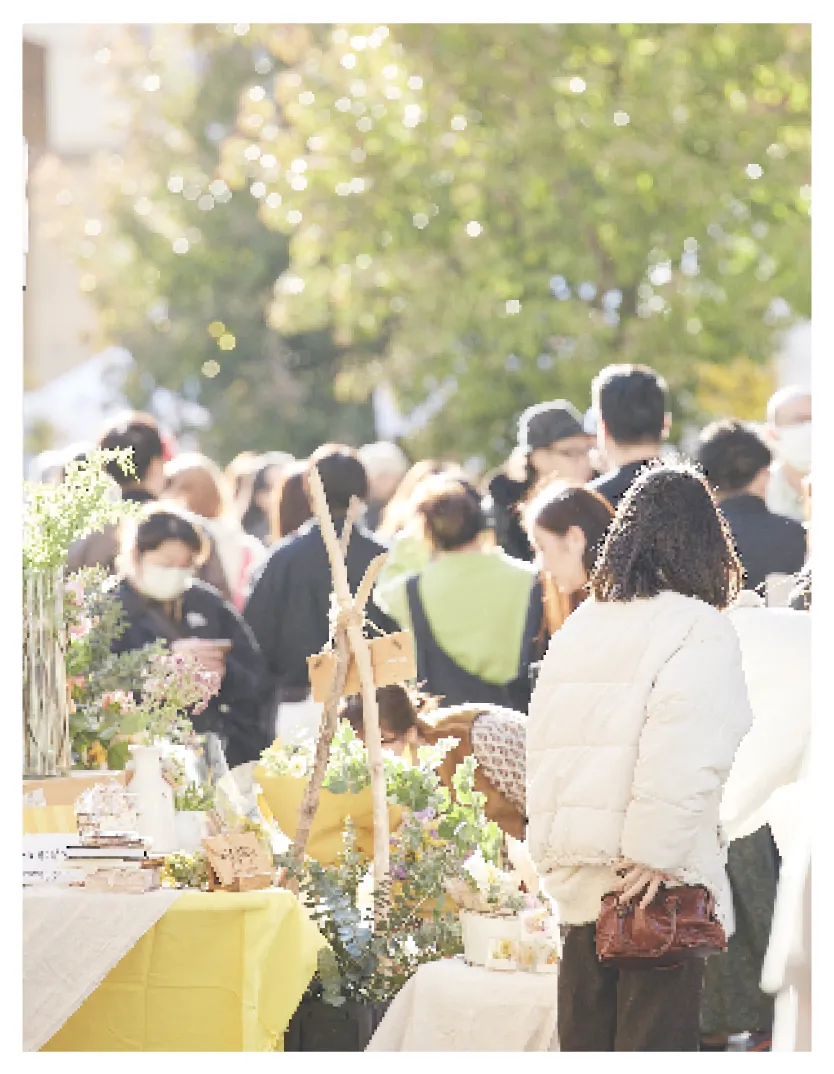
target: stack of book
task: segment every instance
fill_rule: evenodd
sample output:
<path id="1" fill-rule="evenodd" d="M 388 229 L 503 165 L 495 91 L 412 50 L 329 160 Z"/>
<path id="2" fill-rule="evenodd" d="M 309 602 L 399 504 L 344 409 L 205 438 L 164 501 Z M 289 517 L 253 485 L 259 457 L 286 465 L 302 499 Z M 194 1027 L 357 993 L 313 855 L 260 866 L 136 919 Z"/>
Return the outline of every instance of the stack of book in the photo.
<path id="1" fill-rule="evenodd" d="M 160 887 L 160 877 L 163 859 L 149 856 L 147 842 L 134 832 L 99 832 L 87 832 L 77 845 L 68 847 L 66 851 L 67 866 L 77 870 L 82 874 L 85 888 L 94 890 L 142 892 Z"/>

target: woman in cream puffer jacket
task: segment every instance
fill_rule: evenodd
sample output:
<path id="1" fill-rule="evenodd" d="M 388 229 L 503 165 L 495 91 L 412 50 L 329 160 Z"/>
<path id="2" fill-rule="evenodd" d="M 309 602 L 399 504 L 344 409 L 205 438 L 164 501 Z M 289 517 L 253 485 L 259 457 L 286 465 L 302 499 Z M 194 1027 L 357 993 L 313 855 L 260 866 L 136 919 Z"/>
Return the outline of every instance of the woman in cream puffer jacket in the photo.
<path id="1" fill-rule="evenodd" d="M 622 501 L 591 580 L 591 598 L 573 613 L 550 643 L 531 704 L 527 735 L 528 842 L 534 863 L 566 929 L 559 993 L 559 1033 L 561 1050 L 697 1050 L 703 966 L 699 959 L 670 969 L 619 971 L 601 967 L 594 956 L 595 923 L 604 894 L 616 890 L 650 900 L 661 883 L 703 884 L 715 895 L 717 913 L 729 932 L 732 927 L 732 903 L 725 870 L 726 850 L 719 833 L 719 809 L 723 787 L 737 748 L 752 722 L 737 635 L 724 611 L 738 591 L 742 572 L 726 526 L 701 475 L 683 465 L 649 467 Z"/>

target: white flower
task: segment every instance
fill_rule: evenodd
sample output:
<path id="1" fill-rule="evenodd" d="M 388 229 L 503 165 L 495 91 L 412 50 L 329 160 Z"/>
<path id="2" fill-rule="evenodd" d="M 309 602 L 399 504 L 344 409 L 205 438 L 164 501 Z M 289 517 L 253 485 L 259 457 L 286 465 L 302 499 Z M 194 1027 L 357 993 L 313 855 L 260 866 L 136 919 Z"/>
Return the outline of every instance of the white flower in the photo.
<path id="1" fill-rule="evenodd" d="M 302 777 L 306 775 L 307 771 L 307 766 L 306 759 L 301 755 L 295 755 L 287 762 L 287 774 L 294 777 Z"/>

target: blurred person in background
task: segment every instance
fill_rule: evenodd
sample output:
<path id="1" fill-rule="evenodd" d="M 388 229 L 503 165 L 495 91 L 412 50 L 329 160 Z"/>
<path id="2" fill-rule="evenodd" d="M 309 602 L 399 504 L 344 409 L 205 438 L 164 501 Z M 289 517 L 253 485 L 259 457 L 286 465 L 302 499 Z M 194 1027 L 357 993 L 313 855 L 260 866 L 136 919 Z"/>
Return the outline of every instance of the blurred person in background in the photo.
<path id="1" fill-rule="evenodd" d="M 430 693 L 441 696 L 445 705 L 482 702 L 516 708 L 526 695 L 527 668 L 523 665 L 523 636 L 535 574 L 530 564 L 510 558 L 502 549 L 489 546 L 491 536 L 478 492 L 473 485 L 461 477 L 439 475 L 422 482 L 414 504 L 433 558 L 418 573 L 398 579 L 385 588 L 384 605 L 401 627 L 413 631 L 417 660 L 417 675 Z"/>
<path id="2" fill-rule="evenodd" d="M 593 476 L 589 453 L 594 441 L 584 430 L 582 416 L 570 402 L 560 399 L 534 405 L 525 410 L 519 419 L 517 447 L 507 464 L 488 481 L 488 494 L 484 507 L 492 518 L 497 542 L 509 556 L 527 561 L 533 560 L 533 553 L 521 522 L 520 514 L 523 504 L 540 481 L 550 478 L 559 478 L 582 486 Z"/>
<path id="3" fill-rule="evenodd" d="M 810 614 L 764 607 L 761 600 L 745 591 L 729 614 L 739 638 L 754 723 L 736 753 L 721 803 L 720 822 L 730 843 L 728 865 L 732 882 L 735 848 L 771 833 L 782 859 L 774 908 L 755 923 L 750 917 L 748 901 L 743 902 L 744 930 L 758 929 L 756 956 L 748 970 L 753 982 L 749 988 L 764 1007 L 762 993 L 776 994 L 772 1050 L 810 1050 L 811 1006 L 810 828 L 812 804 L 808 796 L 812 713 L 811 664 L 812 627 Z M 706 978 L 722 969 L 710 959 Z M 767 1040 L 754 1041 L 752 1050 L 766 1050 Z M 733 936 L 727 955 L 733 954 Z"/>
<path id="4" fill-rule="evenodd" d="M 274 495 L 280 476 L 284 469 L 295 461 L 293 456 L 283 452 L 272 452 L 261 456 L 252 473 L 250 496 L 241 517 L 244 530 L 259 540 L 268 546 L 270 529 L 270 503 Z"/>
<path id="5" fill-rule="evenodd" d="M 307 658 L 320 652 L 328 642 L 331 591 L 333 587 L 330 562 L 317 519 L 312 520 L 274 546 L 255 575 L 244 616 L 260 645 L 271 677 L 277 735 L 286 743 L 298 734 L 316 736 L 322 707 L 311 700 Z M 352 497 L 364 502 L 368 492 L 367 476 L 354 448 L 329 443 L 316 450 L 308 462 L 308 474 L 317 467 L 337 534 L 341 534 Z M 347 574 L 351 590 L 355 594 L 371 561 L 387 550 L 385 546 L 365 529 L 360 519 L 352 529 L 346 557 Z M 366 618 L 381 632 L 397 631 L 396 624 L 379 610 L 372 598 L 366 606 Z"/>
<path id="6" fill-rule="evenodd" d="M 527 723 L 527 803 L 529 852 L 566 928 L 559 977 L 558 1034 L 561 1051 L 699 1051 L 699 1015 L 704 969 L 700 958 L 663 968 L 618 969 L 600 964 L 594 944 L 602 898 L 611 891 L 645 908 L 665 882 L 703 885 L 714 898 L 716 914 L 729 934 L 733 927 L 733 905 L 718 822 L 721 796 L 736 750 L 752 722 L 738 637 L 725 611 L 734 601 L 743 577 L 728 528 L 703 477 L 688 466 L 651 466 L 638 478 L 621 502 L 591 577 L 591 595 L 554 636 L 542 664 Z"/>
<path id="7" fill-rule="evenodd" d="M 259 457 L 255 452 L 245 451 L 238 454 L 226 467 L 224 473 L 227 484 L 231 491 L 235 513 L 241 520 L 251 498 L 251 487 Z"/>
<path id="8" fill-rule="evenodd" d="M 701 432 L 696 451 L 696 460 L 713 488 L 722 512 L 730 526 L 745 573 L 745 587 L 768 597 L 767 586 L 771 588 L 770 602 L 783 603 L 776 591 L 784 586 L 784 580 L 800 573 L 806 558 L 806 533 L 799 522 L 772 512 L 766 502 L 772 457 L 770 449 L 749 424 L 735 420 L 725 420 L 710 424 Z"/>
<path id="9" fill-rule="evenodd" d="M 221 739 L 227 763 L 231 767 L 257 759 L 269 743 L 264 721 L 266 681 L 263 662 L 255 639 L 237 611 L 212 587 L 196 578 L 197 570 L 208 549 L 197 520 L 175 507 L 148 504 L 136 524 L 125 528 L 114 592 L 123 605 L 126 630 L 110 647 L 117 653 L 138 649 L 158 639 L 168 642 L 173 651 L 189 652 L 204 668 L 222 675 L 221 687 L 204 713 L 192 717 L 192 724 L 199 733 L 213 732 Z"/>
<path id="10" fill-rule="evenodd" d="M 774 456 L 766 502 L 771 511 L 801 522 L 804 517 L 802 480 L 811 470 L 812 437 L 811 433 L 812 407 L 811 393 L 808 389 L 795 385 L 778 390 L 770 399 L 767 408 L 766 438 Z"/>
<path id="11" fill-rule="evenodd" d="M 283 471 L 276 486 L 270 509 L 270 545 L 274 544 L 294 533 L 314 516 L 305 487 L 305 477 L 307 470 L 307 462 L 294 462 Z"/>
<path id="12" fill-rule="evenodd" d="M 524 512 L 524 522 L 531 544 L 538 553 L 539 576 L 532 592 L 525 635 L 525 643 L 528 647 L 528 663 L 532 666 L 543 658 L 551 637 L 562 625 L 566 619 L 588 596 L 588 583 L 614 512 L 606 499 L 591 489 L 567 486 L 564 482 L 557 481 L 545 486 L 527 505 Z"/>
<path id="13" fill-rule="evenodd" d="M 358 452 L 359 458 L 368 473 L 369 492 L 365 523 L 370 532 L 375 532 L 379 527 L 384 509 L 393 497 L 409 469 L 408 458 L 399 446 L 392 442 L 381 441 L 362 446 Z"/>
<path id="14" fill-rule="evenodd" d="M 590 483 L 589 487 L 604 496 L 616 511 L 620 501 L 647 464 L 660 458 L 662 441 L 667 438 L 671 420 L 668 404 L 668 390 L 665 380 L 650 367 L 639 365 L 612 365 L 602 369 L 592 382 L 592 403 L 596 424 L 598 450 L 612 469 Z"/>
<path id="15" fill-rule="evenodd" d="M 525 716 L 519 712 L 491 705 L 477 704 L 435 708 L 439 699 L 398 685 L 377 688 L 379 723 L 383 748 L 415 762 L 417 748 L 451 737 L 459 741 L 444 758 L 437 770 L 441 782 L 451 790 L 454 772 L 467 756 L 474 755 L 478 763 L 474 783 L 475 790 L 486 795 L 485 814 L 507 834 L 518 840 L 524 840 L 526 828 L 525 793 Z M 364 740 L 363 700 L 361 694 L 349 696 L 342 701 L 339 717 L 349 721 L 357 736 Z"/>
<path id="16" fill-rule="evenodd" d="M 383 611 L 388 612 L 386 593 L 392 587 L 396 589 L 404 578 L 423 569 L 431 559 L 432 549 L 427 539 L 417 507 L 419 492 L 425 482 L 431 477 L 442 474 L 464 477 L 463 470 L 457 464 L 431 460 L 424 460 L 413 465 L 383 515 L 383 521 L 377 532 L 377 537 L 391 542 L 388 558 L 377 576 L 375 598 Z"/>
<path id="17" fill-rule="evenodd" d="M 97 446 L 105 450 L 130 450 L 134 472 L 127 475 L 116 462 L 109 463 L 105 470 L 118 487 L 122 499 L 142 504 L 157 500 L 164 486 L 164 448 L 158 425 L 150 415 L 140 412 L 131 412 L 119 415 L 103 430 Z M 111 525 L 74 543 L 69 550 L 68 571 L 74 572 L 84 567 L 101 566 L 109 572 L 113 572 L 118 551 L 117 526 Z"/>
<path id="18" fill-rule="evenodd" d="M 411 467 L 401 482 L 393 496 L 384 509 L 376 535 L 383 539 L 394 540 L 402 531 L 411 529 L 415 517 L 414 504 L 414 494 L 419 485 L 428 477 L 447 472 L 462 472 L 457 465 L 433 459 L 420 460 Z"/>
<path id="19" fill-rule="evenodd" d="M 805 515 L 804 527 L 806 531 L 808 553 L 806 562 L 797 579 L 796 585 L 790 595 L 789 602 L 791 608 L 801 611 L 810 610 L 812 601 L 811 533 L 811 498 L 812 484 L 811 473 L 803 481 L 803 495 Z"/>
<path id="20" fill-rule="evenodd" d="M 105 428 L 97 446 L 104 450 L 130 450 L 134 472 L 127 475 L 115 461 L 107 464 L 106 471 L 118 487 L 122 499 L 140 504 L 154 503 L 161 496 L 165 483 L 164 469 L 166 457 L 169 453 L 157 422 L 149 413 L 131 411 L 122 414 Z M 70 574 L 85 567 L 101 566 L 109 573 L 114 573 L 120 539 L 117 525 L 110 525 L 74 543 L 69 550 L 67 569 Z M 207 554 L 199 566 L 199 577 L 220 592 L 224 599 L 229 599 L 231 594 L 222 565 L 212 540 Z"/>
<path id="21" fill-rule="evenodd" d="M 214 462 L 204 455 L 197 453 L 186 453 L 166 464 L 164 498 L 178 503 L 192 514 L 198 516 L 202 525 L 213 541 L 222 565 L 233 604 L 241 612 L 254 568 L 265 558 L 265 550 L 260 540 L 246 533 L 231 507 L 231 498 L 222 472 Z"/>

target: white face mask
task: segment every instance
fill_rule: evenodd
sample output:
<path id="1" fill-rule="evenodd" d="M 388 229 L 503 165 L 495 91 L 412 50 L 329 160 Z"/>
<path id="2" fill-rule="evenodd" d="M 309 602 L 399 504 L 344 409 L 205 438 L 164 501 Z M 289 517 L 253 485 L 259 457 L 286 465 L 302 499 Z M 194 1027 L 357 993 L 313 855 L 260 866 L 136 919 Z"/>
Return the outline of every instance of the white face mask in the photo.
<path id="1" fill-rule="evenodd" d="M 774 449 L 778 458 L 804 476 L 811 471 L 811 421 L 801 423 L 782 427 L 778 429 L 778 437 L 775 442 Z"/>
<path id="2" fill-rule="evenodd" d="M 144 563 L 135 581 L 137 588 L 146 596 L 153 600 L 162 601 L 172 600 L 181 596 L 188 587 L 194 574 L 191 568 L 165 567 L 150 563 Z"/>

